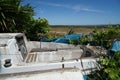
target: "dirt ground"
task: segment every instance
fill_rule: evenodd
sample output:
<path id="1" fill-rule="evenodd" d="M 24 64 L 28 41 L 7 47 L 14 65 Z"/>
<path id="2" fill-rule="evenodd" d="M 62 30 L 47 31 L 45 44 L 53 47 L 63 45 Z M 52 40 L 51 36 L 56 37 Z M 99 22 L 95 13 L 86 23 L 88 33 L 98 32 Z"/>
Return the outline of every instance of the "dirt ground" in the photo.
<path id="1" fill-rule="evenodd" d="M 88 34 L 94 30 L 95 30 L 95 27 L 51 27 L 50 32 L 51 33 L 55 33 L 64 34 L 68 33 L 71 29 L 76 33 L 79 33 Z M 107 28 L 102 27 L 100 28 L 98 28 L 96 29 L 100 31 L 104 29 L 105 30 Z"/>

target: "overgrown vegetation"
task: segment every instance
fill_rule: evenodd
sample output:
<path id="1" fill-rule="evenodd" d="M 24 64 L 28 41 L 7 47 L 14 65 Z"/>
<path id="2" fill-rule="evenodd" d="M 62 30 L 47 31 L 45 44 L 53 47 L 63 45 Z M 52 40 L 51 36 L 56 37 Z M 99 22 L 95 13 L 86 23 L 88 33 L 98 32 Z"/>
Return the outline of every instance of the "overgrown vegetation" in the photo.
<path id="1" fill-rule="evenodd" d="M 27 37 L 31 40 L 41 40 L 39 38 L 40 36 L 44 36 L 47 32 L 49 32 L 50 27 L 49 26 L 48 21 L 44 18 L 40 18 L 36 20 L 33 20 L 33 23 L 31 24 L 32 25 L 27 28 L 26 29 L 26 33 Z"/>
<path id="2" fill-rule="evenodd" d="M 27 4 L 23 6 L 21 4 L 21 0 L 0 0 L 0 32 L 23 32 L 25 27 L 27 27 L 31 24 L 29 24 L 33 18 L 32 16 L 34 15 L 34 12 L 32 7 L 28 4 Z"/>
<path id="3" fill-rule="evenodd" d="M 100 66 L 100 70 L 94 71 L 90 74 L 92 75 L 89 75 L 88 79 L 91 80 L 120 80 L 120 67 L 119 69 L 120 63 L 120 52 L 116 52 L 118 53 L 114 53 L 114 55 L 110 56 L 102 56 L 101 55 L 99 64 Z M 95 29 L 92 33 L 92 39 L 90 38 L 91 36 L 89 35 L 84 36 L 81 40 L 82 45 L 83 44 L 87 44 L 89 43 L 94 46 L 102 46 L 107 49 L 109 49 L 110 48 L 112 43 L 114 40 L 114 39 L 119 38 L 120 38 L 120 26 L 118 25 L 114 26 L 114 27 L 110 25 L 111 26 L 107 26 L 109 27 L 108 30 L 98 31 L 95 27 Z"/>
<path id="4" fill-rule="evenodd" d="M 0 33 L 5 33 L 5 32 L 9 33 L 12 32 L 12 33 L 16 32 L 20 32 L 25 33 L 30 40 L 38 40 L 39 36 L 38 35 L 39 33 L 44 34 L 48 32 L 49 30 L 49 26 L 48 21 L 44 18 L 42 18 L 34 19 L 34 11 L 33 7 L 28 4 L 24 5 L 23 5 L 20 3 L 24 0 L 0 0 Z"/>
<path id="5" fill-rule="evenodd" d="M 120 25 L 117 25 L 113 27 L 110 25 L 109 25 L 107 30 L 104 30 L 104 29 L 100 31 L 96 30 L 98 29 L 96 27 L 91 34 L 91 37 L 90 35 L 86 35 L 81 39 L 81 43 L 83 44 L 87 44 L 90 43 L 92 45 L 97 46 L 101 46 L 101 45 L 105 48 L 107 49 L 110 48 L 110 47 L 112 43 L 115 38 L 120 38 Z M 92 41 L 91 39 L 92 37 Z"/>
<path id="6" fill-rule="evenodd" d="M 100 62 L 99 63 L 101 67 L 99 68 L 101 69 L 93 72 L 92 72 L 90 76 L 89 75 L 89 80 L 120 80 L 120 67 L 119 69 L 120 65 L 120 52 L 117 52 L 113 55 L 115 56 L 111 56 L 107 57 L 109 56 L 104 56 L 100 57 Z"/>
<path id="7" fill-rule="evenodd" d="M 56 34 L 55 32 L 54 36 L 52 32 L 51 34 L 48 33 L 50 29 L 48 21 L 44 18 L 42 18 L 34 19 L 34 12 L 33 7 L 28 4 L 24 5 L 21 5 L 21 1 L 23 0 L 0 0 L 0 33 L 13 32 L 22 32 L 26 34 L 28 38 L 28 39 L 33 40 L 39 40 L 40 35 L 41 36 L 44 36 L 51 40 L 54 38 L 59 37 L 62 35 L 60 34 Z M 86 35 L 82 38 L 80 40 L 78 39 L 75 41 L 74 42 L 70 40 L 70 43 L 73 44 L 83 44 L 85 45 L 89 43 L 92 45 L 98 46 L 102 46 L 107 49 L 109 49 L 110 48 L 112 43 L 115 38 L 120 38 L 120 25 L 113 26 L 109 25 L 107 29 L 108 30 L 103 30 L 99 31 L 96 27 L 91 34 L 92 34 L 91 38 L 90 39 L 89 35 Z M 105 56 L 101 56 L 99 64 L 101 65 L 100 70 L 98 70 L 94 72 L 91 74 L 89 79 L 94 80 L 120 80 L 120 52 L 118 52 L 113 55 L 115 56 L 109 56 L 111 57 Z M 70 34 L 75 33 L 75 32 L 77 29 L 79 33 L 80 29 L 76 28 L 76 30 L 72 28 L 69 28 L 69 29 L 66 34 Z M 90 31 L 91 30 L 86 30 L 86 32 Z M 63 30 L 66 31 L 66 29 Z M 82 34 L 82 29 L 81 32 Z"/>

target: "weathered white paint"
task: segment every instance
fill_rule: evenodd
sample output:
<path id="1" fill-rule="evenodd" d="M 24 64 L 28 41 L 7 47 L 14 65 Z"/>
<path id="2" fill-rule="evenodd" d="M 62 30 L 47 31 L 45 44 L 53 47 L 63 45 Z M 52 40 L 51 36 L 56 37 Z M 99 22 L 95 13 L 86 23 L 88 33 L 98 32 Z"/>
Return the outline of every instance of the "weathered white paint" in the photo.
<path id="1" fill-rule="evenodd" d="M 96 63 L 95 59 L 84 59 L 83 61 L 82 59 L 83 67 L 81 64 L 81 60 L 75 61 L 77 60 L 66 61 L 62 62 L 50 63 L 25 63 L 15 66 L 10 67 L 8 68 L 2 67 L 0 74 L 6 74 L 19 73 L 24 72 L 39 71 L 51 70 L 58 69 L 62 69 L 64 63 L 64 68 L 77 68 L 81 70 L 85 70 L 86 71 L 82 73 L 85 74 L 90 74 L 92 68 L 93 70 L 96 69 L 97 69 L 95 63 Z M 89 69 L 87 72 L 86 69 Z"/>
<path id="2" fill-rule="evenodd" d="M 82 54 L 82 50 L 78 49 L 71 49 L 73 50 L 70 49 L 68 50 L 61 50 L 46 52 L 35 52 L 29 53 L 26 59 L 28 58 L 30 54 L 37 54 L 37 56 L 36 61 L 31 61 L 34 62 L 58 62 L 62 61 L 62 59 L 66 60 L 70 60 L 79 59 L 80 58 Z"/>
<path id="3" fill-rule="evenodd" d="M 6 34 L 0 34 L 0 37 L 2 37 L 6 36 L 8 38 L 4 38 L 7 40 L 4 40 L 0 39 L 0 41 L 3 41 L 3 43 L 0 43 L 1 44 L 8 44 L 5 46 L 0 46 L 0 59 L 1 63 L 0 74 L 6 74 L 15 73 L 26 72 L 37 71 L 41 71 L 53 69 L 57 69 L 62 68 L 63 65 L 63 63 L 65 68 L 79 68 L 81 70 L 85 69 L 96 68 L 96 65 L 92 64 L 96 62 L 96 60 L 94 59 L 85 59 L 79 60 L 83 52 L 79 47 L 78 45 L 76 48 L 76 46 L 65 44 L 55 43 L 49 42 L 51 43 L 46 42 L 42 42 L 42 44 L 41 48 L 50 49 L 55 49 L 55 51 L 35 52 L 29 52 L 33 49 L 31 48 L 40 48 L 40 42 L 34 42 L 27 41 L 26 37 L 23 34 L 25 44 L 27 48 L 28 54 L 24 61 L 20 51 L 19 52 L 18 44 L 16 42 L 15 36 L 20 35 L 20 33 L 10 34 Z M 4 67 L 5 61 L 5 59 L 11 59 L 12 61 L 12 66 L 7 68 Z M 27 60 L 31 54 L 35 54 L 37 55 L 35 61 L 30 60 L 30 61 L 27 62 Z M 30 57 L 31 59 L 33 58 L 31 57 Z M 83 62 L 83 67 L 82 65 Z M 89 70 L 88 73 L 90 72 Z"/>
<path id="4" fill-rule="evenodd" d="M 40 48 L 40 42 L 28 41 L 27 40 L 25 36 L 23 34 L 25 44 L 27 48 L 28 54 L 28 55 L 30 54 L 34 54 L 36 53 L 37 55 L 37 61 L 40 62 L 48 62 L 61 61 L 63 57 L 66 60 L 72 59 L 76 59 L 80 58 L 81 54 L 82 54 L 82 50 L 80 49 L 79 48 L 80 47 L 74 47 L 76 46 L 65 44 L 55 43 L 49 42 L 51 43 L 45 42 L 47 43 L 43 42 L 42 43 L 42 48 L 49 49 L 58 49 L 55 51 L 45 52 L 34 52 L 30 53 L 30 51 L 34 48 Z M 10 59 L 12 60 L 12 64 L 14 65 L 18 63 L 22 63 L 23 61 L 23 57 L 21 56 L 21 52 L 20 52 L 16 41 L 15 36 L 20 35 L 20 33 L 12 34 L 14 33 L 9 34 L 7 33 L 3 33 L 5 34 L 0 34 L 0 37 L 2 37 L 6 37 L 5 40 L 6 38 L 5 42 L 4 42 L 5 41 L 1 39 L 3 38 L 0 39 L 1 42 L 2 40 L 4 43 L 5 44 L 6 44 L 8 45 L 4 47 L 0 47 L 1 57 L 2 64 L 4 64 L 4 60 L 6 59 Z M 65 49 L 63 50 L 58 50 L 60 49 Z M 78 49 L 75 49 L 73 48 L 77 48 Z M 6 49 L 5 50 L 5 51 L 2 50 Z"/>
<path id="5" fill-rule="evenodd" d="M 9 40 L 9 37 L 6 43 L 2 42 L 8 46 L 0 47 L 0 52 L 1 54 L 0 53 L 1 57 L 0 61 L 1 59 L 1 64 L 4 64 L 4 61 L 7 59 L 11 59 L 12 61 L 13 66 L 15 64 L 20 63 L 24 60 L 23 59 L 21 55 L 20 51 L 18 51 L 18 47 L 16 43 L 16 41 L 13 37 L 12 39 L 10 38 Z"/>
<path id="6" fill-rule="evenodd" d="M 60 70 L 53 70 L 45 72 L 39 73 L 41 72 L 37 73 L 29 74 L 25 73 L 24 75 L 18 75 L 14 76 L 4 77 L 0 78 L 0 80 L 84 80 L 83 76 L 80 70 L 78 69 L 64 69 Z"/>

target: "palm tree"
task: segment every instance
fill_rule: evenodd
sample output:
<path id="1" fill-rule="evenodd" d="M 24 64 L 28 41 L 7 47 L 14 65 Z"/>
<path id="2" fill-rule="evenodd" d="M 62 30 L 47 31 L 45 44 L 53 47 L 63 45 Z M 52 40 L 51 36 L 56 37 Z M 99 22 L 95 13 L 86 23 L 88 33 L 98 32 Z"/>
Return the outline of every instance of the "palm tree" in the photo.
<path id="1" fill-rule="evenodd" d="M 20 0 L 0 0 L 0 27 L 1 31 L 3 31 L 8 30 L 8 29 L 11 25 L 15 25 L 15 22 L 13 17 L 14 13 L 17 13 L 18 11 L 19 6 L 20 2 Z"/>
<path id="2" fill-rule="evenodd" d="M 28 25 L 29 20 L 30 20 L 34 13 L 34 12 L 31 6 L 27 4 L 28 5 L 22 6 L 21 5 L 21 0 L 0 0 L 0 32 L 8 32 L 17 30 L 18 32 L 18 28 L 19 29 L 23 28 L 27 23 Z"/>

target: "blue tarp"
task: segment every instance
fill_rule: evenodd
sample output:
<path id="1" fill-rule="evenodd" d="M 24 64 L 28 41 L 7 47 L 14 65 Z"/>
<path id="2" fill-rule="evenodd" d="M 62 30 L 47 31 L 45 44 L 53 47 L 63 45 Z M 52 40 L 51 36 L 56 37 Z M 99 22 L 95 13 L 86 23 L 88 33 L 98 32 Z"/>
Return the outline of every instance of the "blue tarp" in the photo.
<path id="1" fill-rule="evenodd" d="M 40 41 L 45 42 L 51 42 L 60 43 L 64 43 L 69 44 L 70 39 L 72 41 L 79 39 L 84 35 L 82 34 L 71 34 L 69 35 L 65 35 L 60 38 L 55 38 L 52 40 L 46 39 L 48 38 L 44 38 Z"/>
<path id="2" fill-rule="evenodd" d="M 115 52 L 120 51 L 120 41 L 118 40 L 119 41 L 115 41 L 112 46 L 111 50 Z"/>
<path id="3" fill-rule="evenodd" d="M 64 43 L 69 44 L 69 39 L 63 38 L 59 38 L 53 42 L 58 43 Z"/>
<path id="4" fill-rule="evenodd" d="M 46 38 L 44 38 L 40 40 L 42 41 L 40 42 L 50 42 L 52 41 Z"/>
<path id="5" fill-rule="evenodd" d="M 71 35 L 66 35 L 61 38 L 64 38 L 74 40 L 81 38 L 82 34 L 69 34 Z"/>
<path id="6" fill-rule="evenodd" d="M 54 42 L 57 43 L 64 43 L 69 44 L 69 40 L 72 40 L 73 41 L 81 38 L 82 36 L 82 34 L 69 34 L 71 35 L 66 35 L 62 37 L 55 40 Z"/>
<path id="7" fill-rule="evenodd" d="M 84 80 L 88 80 L 87 76 L 85 75 L 83 75 Z"/>

